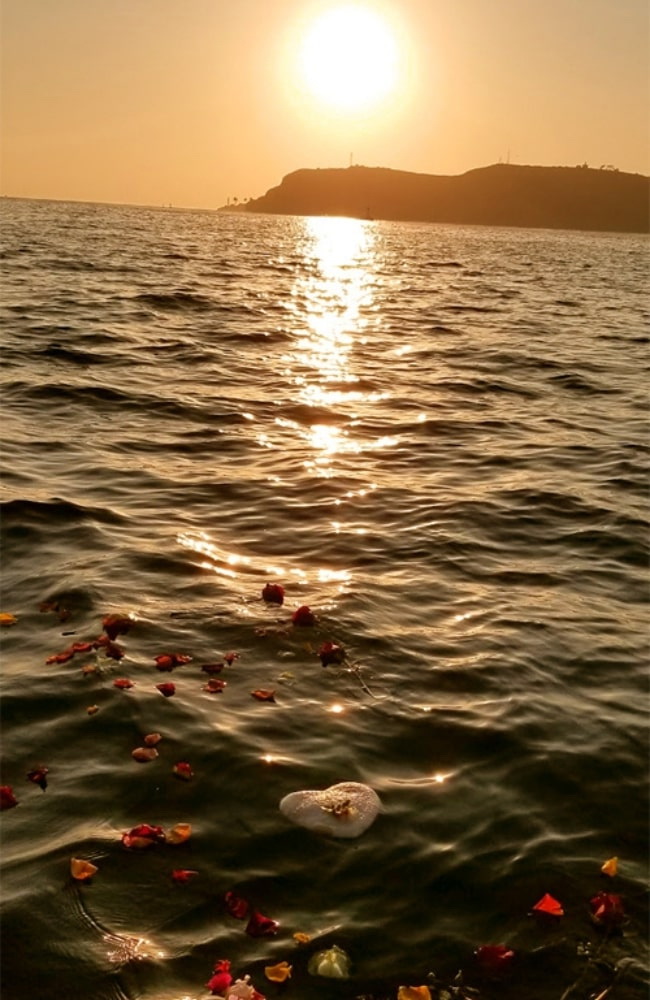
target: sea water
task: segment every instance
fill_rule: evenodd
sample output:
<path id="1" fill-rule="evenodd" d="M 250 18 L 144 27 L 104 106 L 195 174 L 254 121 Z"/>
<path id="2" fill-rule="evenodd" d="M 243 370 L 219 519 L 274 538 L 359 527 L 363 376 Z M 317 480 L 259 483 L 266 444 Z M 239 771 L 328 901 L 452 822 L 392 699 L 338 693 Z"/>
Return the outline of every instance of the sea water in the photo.
<path id="1" fill-rule="evenodd" d="M 648 241 L 643 236 L 213 213 L 3 199 L 2 206 L 2 607 L 17 622 L 2 628 L 2 778 L 19 803 L 2 814 L 2 995 L 5 1000 L 179 1000 L 204 997 L 214 963 L 225 958 L 270 999 L 395 998 L 398 985 L 428 985 L 432 994 L 514 1000 L 640 1000 L 647 996 L 648 310 Z M 277 807 L 287 793 L 361 781 L 379 794 L 383 812 L 358 840 L 335 840 L 291 825 Z M 187 843 L 127 851 L 120 836 L 140 823 L 192 826 Z M 115 660 L 102 647 L 45 663 L 75 642 L 93 642 L 112 612 L 133 619 Z M 351 957 L 351 979 L 332 981 L 308 973 L 311 955 L 335 943 Z M 223 905 L 228 890 L 280 924 L 275 935 L 256 938 Z M 600 892 L 617 894 L 626 915 L 621 927 L 596 926 L 589 901 Z M 474 954 L 488 944 L 506 944 L 515 956 L 495 979 Z M 154 731 L 162 736 L 155 761 L 139 764 L 130 754 Z M 99 870 L 88 885 L 70 878 L 70 858 L 91 860 Z M 294 968 L 285 990 L 266 980 L 264 968 L 284 960 Z M 222 692 L 210 692 L 202 666 L 221 662 L 228 651 Z M 547 892 L 562 905 L 564 916 L 543 918 L 532 909 Z M 322 667 L 318 649 L 329 640 L 345 650 L 344 662 Z M 170 673 L 158 671 L 155 657 L 172 653 L 192 658 Z M 314 627 L 293 626 L 292 613 L 304 604 L 317 616 Z M 285 589 L 283 606 L 260 600 L 267 582 Z M 602 863 L 617 856 L 618 875 L 602 875 Z M 26 775 L 47 767 L 45 790 Z M 190 764 L 190 782 L 173 773 L 178 762 Z M 179 868 L 197 872 L 184 884 L 171 877 Z M 173 698 L 156 689 L 162 681 L 176 684 Z"/>

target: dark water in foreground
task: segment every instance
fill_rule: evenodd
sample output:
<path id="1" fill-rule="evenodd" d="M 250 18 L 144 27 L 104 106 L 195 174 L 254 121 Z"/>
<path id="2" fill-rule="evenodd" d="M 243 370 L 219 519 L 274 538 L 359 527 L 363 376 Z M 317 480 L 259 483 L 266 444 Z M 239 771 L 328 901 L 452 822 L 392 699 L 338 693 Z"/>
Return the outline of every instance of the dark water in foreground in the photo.
<path id="1" fill-rule="evenodd" d="M 2 610 L 19 620 L 2 630 L 2 783 L 11 785 L 20 805 L 2 813 L 2 995 L 5 1000 L 192 1000 L 202 997 L 215 960 L 226 957 L 269 998 L 308 1000 L 396 997 L 398 984 L 452 983 L 457 973 L 486 1000 L 635 1000 L 647 997 L 648 311 L 648 243 L 643 237 L 374 223 L 351 220 L 250 217 L 4 200 L 3 207 Z M 331 840 L 290 825 L 277 808 L 284 794 L 348 780 L 366 782 L 380 795 L 384 812 L 359 840 Z M 135 616 L 120 662 L 93 651 L 45 664 L 72 642 L 97 638 L 110 611 Z M 138 823 L 193 826 L 186 844 L 128 852 L 120 835 Z M 273 938 L 253 938 L 223 907 L 229 889 L 281 924 Z M 337 982 L 307 974 L 309 956 L 334 942 L 350 954 L 353 979 Z M 627 919 L 618 934 L 594 927 L 588 902 L 599 890 L 621 895 Z M 504 943 L 516 952 L 508 973 L 493 981 L 476 965 L 476 947 Z M 232 649 L 240 656 L 219 675 L 228 684 L 221 694 L 207 693 L 202 668 Z M 342 643 L 356 666 L 321 666 L 316 652 L 326 639 Z M 545 892 L 562 902 L 566 915 L 543 922 L 529 912 Z M 139 765 L 130 755 L 152 731 L 163 735 L 156 761 Z M 100 869 L 89 886 L 69 878 L 70 857 L 91 859 Z M 265 981 L 263 967 L 287 959 L 295 969 L 285 989 Z M 263 605 L 258 595 L 269 580 L 287 588 L 284 608 Z M 171 674 L 157 672 L 154 657 L 173 651 L 193 658 Z M 318 613 L 316 628 L 292 628 L 286 620 L 303 603 Z M 25 777 L 38 766 L 50 768 L 46 792 Z M 599 867 L 616 855 L 620 874 L 608 880 Z M 170 877 L 178 867 L 199 872 L 184 886 Z M 187 783 L 171 772 L 184 759 L 195 773 Z M 71 613 L 63 622 L 41 603 L 54 601 Z M 250 697 L 258 689 L 275 689 L 275 704 Z M 177 684 L 171 699 L 155 690 L 165 680 Z M 297 930 L 313 936 L 305 947 L 293 943 Z M 135 682 L 129 691 L 113 687 L 120 676 Z"/>

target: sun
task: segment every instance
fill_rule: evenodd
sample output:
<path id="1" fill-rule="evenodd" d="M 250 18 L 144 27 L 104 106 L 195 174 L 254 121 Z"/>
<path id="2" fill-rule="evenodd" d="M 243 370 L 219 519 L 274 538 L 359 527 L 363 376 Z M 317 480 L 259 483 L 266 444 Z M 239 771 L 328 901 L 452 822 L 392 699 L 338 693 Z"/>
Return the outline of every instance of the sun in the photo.
<path id="1" fill-rule="evenodd" d="M 391 94 L 397 85 L 399 57 L 397 41 L 387 21 L 371 8 L 360 4 L 349 3 L 329 8 L 313 21 L 304 35 L 299 56 L 301 76 L 308 92 L 321 104 L 334 111 L 355 113 L 368 111 L 377 107 Z"/>

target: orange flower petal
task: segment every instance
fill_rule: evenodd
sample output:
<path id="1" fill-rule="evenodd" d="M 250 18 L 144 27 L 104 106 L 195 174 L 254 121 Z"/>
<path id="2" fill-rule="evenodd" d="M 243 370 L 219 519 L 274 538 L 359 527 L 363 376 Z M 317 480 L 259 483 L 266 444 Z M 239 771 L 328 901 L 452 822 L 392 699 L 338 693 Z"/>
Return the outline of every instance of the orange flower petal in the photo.
<path id="1" fill-rule="evenodd" d="M 150 747 L 138 747 L 132 751 L 132 757 L 137 761 L 142 763 L 145 762 L 149 762 L 155 760 L 159 755 L 157 750 L 153 747 L 149 746 Z"/>
<path id="2" fill-rule="evenodd" d="M 311 936 L 303 932 L 296 932 L 292 935 L 294 940 L 297 944 L 305 944 L 311 941 Z"/>
<path id="3" fill-rule="evenodd" d="M 431 1000 L 431 994 L 429 988 L 425 985 L 421 986 L 400 986 L 398 989 L 397 1000 Z"/>
<path id="4" fill-rule="evenodd" d="M 266 966 L 264 969 L 265 974 L 268 979 L 273 982 L 283 982 L 291 977 L 292 967 L 285 961 L 284 961 L 272 966 Z"/>
<path id="5" fill-rule="evenodd" d="M 271 702 L 275 701 L 275 690 L 258 689 L 251 692 L 252 697 L 260 701 Z"/>
<path id="6" fill-rule="evenodd" d="M 183 843 L 188 840 L 192 832 L 191 824 L 177 824 L 167 833 L 166 838 L 168 843 L 176 845 Z"/>
<path id="7" fill-rule="evenodd" d="M 612 857 L 603 863 L 600 870 L 604 874 L 613 877 L 617 874 L 618 866 L 618 857 Z"/>
<path id="8" fill-rule="evenodd" d="M 13 614 L 9 613 L 0 613 L 0 626 L 11 626 L 17 623 L 18 619 Z"/>
<path id="9" fill-rule="evenodd" d="M 70 864 L 70 870 L 73 878 L 80 881 L 84 881 L 92 877 L 98 870 L 97 866 L 83 859 L 72 858 Z"/>

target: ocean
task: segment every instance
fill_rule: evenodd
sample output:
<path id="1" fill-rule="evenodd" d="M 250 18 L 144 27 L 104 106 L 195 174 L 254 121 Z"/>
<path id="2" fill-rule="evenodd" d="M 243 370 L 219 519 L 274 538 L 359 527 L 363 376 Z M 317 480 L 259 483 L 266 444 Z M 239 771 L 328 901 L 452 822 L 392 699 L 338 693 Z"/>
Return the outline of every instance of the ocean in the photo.
<path id="1" fill-rule="evenodd" d="M 2 1000 L 200 1000 L 220 959 L 270 1000 L 395 1000 L 400 986 L 427 987 L 432 1000 L 645 1000 L 648 994 L 648 498 L 649 242 L 644 236 L 239 214 L 2 199 L 2 786 Z M 286 794 L 358 781 L 378 793 L 382 811 L 356 839 L 329 837 L 294 824 L 278 808 Z M 349 956 L 349 978 L 314 975 L 314 955 L 335 945 Z M 142 824 L 163 828 L 145 850 L 125 846 L 122 836 Z M 229 898 L 277 922 L 255 927 L 234 913 Z M 270 982 L 264 970 L 286 961 L 293 971 L 285 983 Z M 72 857 L 97 866 L 89 881 L 71 877 Z M 131 756 L 152 733 L 162 737 L 144 762 Z M 284 588 L 284 604 L 261 599 L 268 584 Z M 314 624 L 294 624 L 295 611 L 309 607 Z M 183 843 L 169 843 L 179 824 L 192 827 Z M 108 615 L 118 632 L 98 644 Z M 548 895 L 553 914 L 534 909 Z"/>

